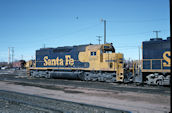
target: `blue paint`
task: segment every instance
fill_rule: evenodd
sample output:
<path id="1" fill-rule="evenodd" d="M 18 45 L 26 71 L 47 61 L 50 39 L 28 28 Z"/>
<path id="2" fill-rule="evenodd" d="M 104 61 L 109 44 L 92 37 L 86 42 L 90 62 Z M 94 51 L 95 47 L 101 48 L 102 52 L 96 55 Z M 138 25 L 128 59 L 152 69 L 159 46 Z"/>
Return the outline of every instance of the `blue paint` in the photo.
<path id="1" fill-rule="evenodd" d="M 78 56 L 80 52 L 85 51 L 85 47 L 89 45 L 80 45 L 78 46 L 68 46 L 64 47 L 52 48 L 43 48 L 39 50 L 36 51 L 36 67 L 64 67 L 69 68 L 67 67 L 78 68 L 87 68 L 89 67 L 89 63 L 87 62 L 80 62 Z M 63 59 L 64 63 L 64 65 L 62 66 L 57 65 L 55 66 L 44 66 L 44 57 L 47 56 L 48 56 L 48 59 L 56 59 L 58 56 L 59 60 L 60 58 Z M 65 56 L 68 55 L 70 55 L 73 60 L 74 58 L 74 65 L 72 66 L 70 65 L 66 66 L 65 64 L 66 60 Z"/>
<path id="2" fill-rule="evenodd" d="M 150 65 L 151 65 L 150 60 L 152 59 L 163 59 L 163 53 L 167 51 L 171 51 L 170 48 L 170 38 L 166 39 L 168 40 L 152 40 L 143 42 L 143 57 L 144 62 L 143 60 L 143 69 L 151 69 Z M 161 69 L 161 64 L 161 60 L 152 60 L 152 69 Z M 170 67 L 167 67 L 163 66 L 162 68 L 165 69 L 170 69 Z M 145 60 L 144 59 L 151 59 L 148 61 Z M 166 62 L 168 61 L 162 60 L 162 62 Z M 167 57 L 171 58 L 171 56 L 169 56 Z"/>

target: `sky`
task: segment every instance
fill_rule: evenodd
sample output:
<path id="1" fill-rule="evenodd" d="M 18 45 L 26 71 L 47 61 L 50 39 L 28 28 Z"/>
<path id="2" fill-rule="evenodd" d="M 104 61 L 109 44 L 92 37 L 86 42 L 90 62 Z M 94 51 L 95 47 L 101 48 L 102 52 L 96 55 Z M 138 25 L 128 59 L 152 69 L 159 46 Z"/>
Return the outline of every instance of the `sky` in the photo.
<path id="1" fill-rule="evenodd" d="M 170 36 L 170 17 L 169 0 L 0 0 L 0 62 L 4 61 L 7 62 L 8 60 L 8 47 L 14 47 L 14 60 L 18 60 L 23 59 L 27 61 L 35 58 L 35 51 L 43 47 L 50 47 L 54 48 L 64 46 L 69 46 L 85 44 L 98 44 L 98 36 L 102 36 L 101 43 L 104 43 L 104 24 L 100 19 L 106 20 L 106 41 L 109 43 L 113 43 L 117 53 L 123 53 L 125 59 L 131 59 L 135 60 L 139 59 L 139 49 L 143 41 L 147 41 L 151 38 L 155 38 L 156 36 L 154 32 L 155 30 L 162 31 L 158 34 L 161 38 L 165 39 Z"/>

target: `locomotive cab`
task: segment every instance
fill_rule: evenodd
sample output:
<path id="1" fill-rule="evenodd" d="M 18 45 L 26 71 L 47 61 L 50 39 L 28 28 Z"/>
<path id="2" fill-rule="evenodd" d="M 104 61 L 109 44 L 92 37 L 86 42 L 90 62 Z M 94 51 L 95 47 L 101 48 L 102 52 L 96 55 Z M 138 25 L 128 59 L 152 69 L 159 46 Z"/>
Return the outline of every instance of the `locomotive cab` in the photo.
<path id="1" fill-rule="evenodd" d="M 123 81 L 124 79 L 123 64 L 123 54 L 119 53 L 115 53 L 115 49 L 112 44 L 112 43 L 110 44 L 104 44 L 103 47 L 103 55 L 104 59 L 103 57 L 104 60 L 103 60 L 111 71 L 111 69 L 114 70 L 116 73 L 116 81 Z"/>
<path id="2" fill-rule="evenodd" d="M 115 49 L 112 44 L 91 45 L 90 45 L 86 47 L 86 51 L 82 52 L 79 53 L 79 60 L 82 62 L 89 62 L 89 66 L 88 70 L 95 71 L 100 71 L 106 73 L 115 73 L 116 79 L 116 81 L 121 81 L 122 83 L 124 78 L 123 65 L 123 54 L 119 53 L 115 53 Z"/>

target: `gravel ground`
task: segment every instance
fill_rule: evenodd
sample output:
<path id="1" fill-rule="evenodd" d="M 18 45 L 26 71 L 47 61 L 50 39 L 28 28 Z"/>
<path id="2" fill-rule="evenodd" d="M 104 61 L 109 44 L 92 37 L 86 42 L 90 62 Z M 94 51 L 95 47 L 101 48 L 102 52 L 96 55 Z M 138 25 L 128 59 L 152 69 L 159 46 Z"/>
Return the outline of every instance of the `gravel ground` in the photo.
<path id="1" fill-rule="evenodd" d="M 48 110 L 42 110 L 28 105 L 17 103 L 13 101 L 14 102 L 0 99 L 0 112 L 3 113 L 49 113 Z"/>
<path id="2" fill-rule="evenodd" d="M 6 91 L 0 90 L 0 112 L 3 113 L 42 113 L 128 113 L 130 112 L 113 109 L 112 109 L 101 107 L 78 103 L 76 103 L 68 101 L 53 99 L 42 97 L 36 96 L 20 93 Z"/>
<path id="3" fill-rule="evenodd" d="M 63 100 L 76 102 L 79 103 L 84 103 L 99 106 L 115 109 L 119 109 L 127 111 L 131 111 L 134 113 L 168 113 L 170 110 L 170 96 L 171 92 L 170 87 L 161 87 L 144 85 L 130 84 L 109 83 L 95 82 L 89 82 L 73 80 L 52 79 L 36 78 L 27 78 L 26 74 L 24 70 L 20 71 L 1 71 L 0 69 L 0 90 L 4 90 L 15 91 L 23 93 L 45 97 L 50 97 L 50 98 Z M 36 108 L 32 109 L 36 111 Z"/>

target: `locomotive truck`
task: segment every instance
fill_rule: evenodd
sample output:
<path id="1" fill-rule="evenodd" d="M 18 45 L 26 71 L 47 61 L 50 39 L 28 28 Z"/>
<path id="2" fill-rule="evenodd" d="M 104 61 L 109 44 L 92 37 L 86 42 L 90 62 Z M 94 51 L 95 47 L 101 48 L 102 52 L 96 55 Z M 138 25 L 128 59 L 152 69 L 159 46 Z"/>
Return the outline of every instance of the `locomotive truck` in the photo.
<path id="1" fill-rule="evenodd" d="M 28 62 L 28 75 L 34 77 L 56 78 L 71 79 L 78 79 L 86 81 L 93 81 L 116 82 L 138 82 L 136 78 L 142 78 L 140 82 L 149 84 L 164 85 L 170 85 L 170 77 L 171 73 L 170 69 L 171 65 L 170 39 L 171 38 L 167 38 L 167 40 L 163 40 L 160 38 L 156 38 L 149 41 L 144 41 L 142 44 L 142 65 L 140 66 L 133 64 L 132 71 L 126 69 L 124 62 L 124 57 L 122 53 L 115 53 L 115 49 L 112 43 L 100 44 L 76 45 L 78 46 L 68 46 L 53 48 L 42 48 L 36 51 L 36 57 L 34 62 L 32 61 Z"/>

